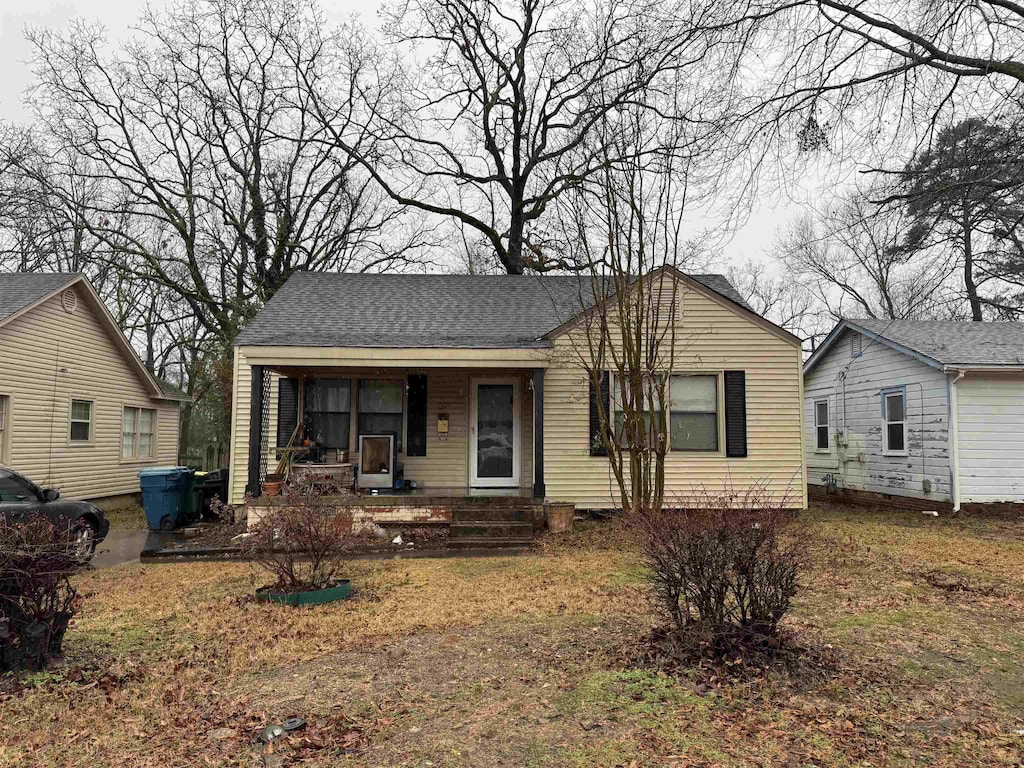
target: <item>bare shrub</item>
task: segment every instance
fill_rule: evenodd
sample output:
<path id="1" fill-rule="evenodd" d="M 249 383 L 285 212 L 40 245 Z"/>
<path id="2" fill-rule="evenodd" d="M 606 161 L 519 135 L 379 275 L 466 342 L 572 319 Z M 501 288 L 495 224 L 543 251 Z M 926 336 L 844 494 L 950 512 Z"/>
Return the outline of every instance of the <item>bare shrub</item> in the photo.
<path id="1" fill-rule="evenodd" d="M 660 509 L 641 509 L 630 514 L 630 524 L 639 539 L 650 572 L 649 581 L 654 603 L 671 623 L 668 633 L 672 643 L 686 659 L 721 658 L 780 647 L 780 625 L 797 591 L 797 578 L 808 550 L 807 531 L 787 507 L 786 498 L 775 498 L 760 484 L 743 493 L 713 493 L 702 490 Z"/>
<path id="2" fill-rule="evenodd" d="M 70 576 L 83 567 L 70 528 L 55 526 L 44 518 L 23 523 L 10 523 L 0 518 L 0 670 L 14 670 L 24 668 L 42 668 L 49 658 L 60 654 L 65 631 L 79 604 L 77 593 L 70 581 Z"/>
<path id="3" fill-rule="evenodd" d="M 337 513 L 336 505 L 324 500 L 312 484 L 285 485 L 285 493 L 281 503 L 275 504 L 263 518 L 249 527 L 250 534 L 242 549 L 255 559 L 257 565 L 276 579 L 271 587 L 274 591 L 293 592 L 322 589 L 337 583 L 343 566 L 362 537 L 351 534 L 351 520 Z"/>

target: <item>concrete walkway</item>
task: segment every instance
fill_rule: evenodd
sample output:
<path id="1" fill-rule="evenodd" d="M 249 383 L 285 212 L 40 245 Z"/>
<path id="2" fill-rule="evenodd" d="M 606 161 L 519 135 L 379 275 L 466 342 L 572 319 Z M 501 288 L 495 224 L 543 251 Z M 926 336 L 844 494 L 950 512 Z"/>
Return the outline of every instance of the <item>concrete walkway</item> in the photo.
<path id="1" fill-rule="evenodd" d="M 151 548 L 159 548 L 177 536 L 176 533 L 144 530 L 122 530 L 110 532 L 105 540 L 98 545 L 95 555 L 91 563 L 96 568 L 104 568 L 132 562 L 138 562 L 140 554 L 143 550 Z"/>

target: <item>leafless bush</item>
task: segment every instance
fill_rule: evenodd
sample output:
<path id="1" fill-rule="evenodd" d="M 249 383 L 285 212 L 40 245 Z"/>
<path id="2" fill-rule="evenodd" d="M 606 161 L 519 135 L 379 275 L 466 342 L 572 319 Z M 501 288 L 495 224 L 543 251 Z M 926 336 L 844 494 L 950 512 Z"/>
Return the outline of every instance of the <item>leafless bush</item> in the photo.
<path id="1" fill-rule="evenodd" d="M 287 485 L 282 502 L 271 507 L 271 511 L 249 527 L 250 536 L 242 548 L 254 558 L 258 566 L 276 579 L 272 587 L 275 591 L 292 592 L 322 589 L 335 583 L 359 538 L 351 533 L 351 521 L 338 513 L 335 505 L 325 501 L 311 484 Z"/>
<path id="2" fill-rule="evenodd" d="M 56 527 L 47 520 L 35 520 L 24 523 L 9 523 L 0 518 L 0 670 L 13 670 L 25 667 L 41 668 L 50 656 L 59 654 L 66 629 L 79 604 L 76 591 L 70 582 L 70 576 L 83 567 L 70 530 Z"/>
<path id="3" fill-rule="evenodd" d="M 725 657 L 779 646 L 781 621 L 789 610 L 797 588 L 797 579 L 808 549 L 808 534 L 787 506 L 787 499 L 775 497 L 761 485 L 744 492 L 714 493 L 702 490 L 658 510 L 646 509 L 631 513 L 630 522 L 639 539 L 650 571 L 650 587 L 655 604 L 672 624 L 668 633 L 677 650 L 692 660 Z"/>

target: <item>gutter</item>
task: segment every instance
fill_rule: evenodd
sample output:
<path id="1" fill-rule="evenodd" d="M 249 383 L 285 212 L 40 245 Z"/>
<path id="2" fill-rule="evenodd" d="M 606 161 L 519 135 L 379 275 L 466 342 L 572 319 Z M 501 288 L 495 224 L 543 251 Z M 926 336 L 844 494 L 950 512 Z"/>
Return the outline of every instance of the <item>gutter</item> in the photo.
<path id="1" fill-rule="evenodd" d="M 967 370 L 950 369 L 947 373 L 956 372 L 956 376 L 950 381 L 949 392 L 950 426 L 950 440 L 952 464 L 951 477 L 953 509 L 954 513 L 959 512 L 961 507 L 960 492 L 960 477 L 959 442 L 957 385 L 967 374 Z"/>

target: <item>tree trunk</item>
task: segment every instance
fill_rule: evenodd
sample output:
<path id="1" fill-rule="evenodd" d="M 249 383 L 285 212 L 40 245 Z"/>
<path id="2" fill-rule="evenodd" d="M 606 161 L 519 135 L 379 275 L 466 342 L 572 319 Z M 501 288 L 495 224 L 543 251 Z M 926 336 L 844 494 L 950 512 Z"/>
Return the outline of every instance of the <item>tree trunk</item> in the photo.
<path id="1" fill-rule="evenodd" d="M 964 263 L 964 282 L 972 313 L 972 321 L 983 321 L 982 307 L 973 273 L 973 248 L 969 205 L 965 202 L 963 210 L 963 219 L 962 223 L 963 231 Z"/>

